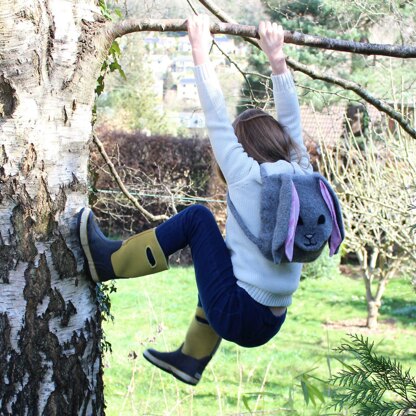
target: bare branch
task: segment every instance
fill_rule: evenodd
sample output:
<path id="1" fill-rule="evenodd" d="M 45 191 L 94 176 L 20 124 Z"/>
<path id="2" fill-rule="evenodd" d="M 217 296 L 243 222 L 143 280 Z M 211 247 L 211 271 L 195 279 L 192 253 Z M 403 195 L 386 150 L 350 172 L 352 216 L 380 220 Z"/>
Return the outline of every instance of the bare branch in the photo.
<path id="1" fill-rule="evenodd" d="M 132 194 L 128 191 L 123 182 L 118 174 L 105 149 L 101 141 L 93 134 L 93 140 L 97 147 L 101 155 L 107 164 L 110 170 L 113 177 L 116 181 L 120 189 L 130 202 L 147 218 L 151 221 L 167 220 L 169 217 L 163 214 L 155 216 L 144 208 Z"/>
<path id="2" fill-rule="evenodd" d="M 410 229 L 412 218 L 408 208 L 413 198 L 412 193 L 407 191 L 409 184 L 414 184 L 416 177 L 415 173 L 411 168 L 415 160 L 415 141 L 408 136 L 398 137 L 391 133 L 386 125 L 383 130 L 373 130 L 374 126 L 369 131 L 363 142 L 358 142 L 356 137 L 351 133 L 347 133 L 334 145 L 328 145 L 325 141 L 321 143 L 322 156 L 320 167 L 324 173 L 334 184 L 343 209 L 346 233 L 345 248 L 347 252 L 355 252 L 359 260 L 360 268 L 365 285 L 368 312 L 367 325 L 374 325 L 387 282 L 394 276 L 401 276 L 414 267 L 416 240 Z"/>
<path id="3" fill-rule="evenodd" d="M 290 58 L 287 58 L 287 62 L 290 67 L 296 71 L 302 72 L 314 79 L 318 79 L 330 83 L 338 85 L 345 89 L 352 91 L 367 102 L 371 104 L 381 111 L 388 115 L 398 123 L 412 138 L 416 139 L 416 131 L 401 113 L 395 110 L 392 106 L 381 100 L 375 97 L 368 91 L 363 88 L 357 83 L 329 75 L 320 73 Z M 219 19 L 224 22 L 237 23 L 236 21 L 232 19 L 210 0 L 198 0 L 204 6 Z M 251 38 L 245 38 L 248 42 L 259 48 L 257 41 Z M 285 35 L 285 42 L 286 40 L 286 33 Z"/>
<path id="4" fill-rule="evenodd" d="M 317 48 L 368 55 L 379 55 L 400 58 L 416 58 L 416 47 L 407 45 L 376 44 L 359 42 L 315 36 L 293 31 L 285 31 L 284 39 L 286 43 Z M 132 32 L 149 31 L 172 32 L 179 32 L 186 31 L 186 20 L 176 19 L 127 19 L 114 24 L 111 31 L 115 39 L 116 38 Z M 215 22 L 211 24 L 210 31 L 214 34 L 226 34 L 248 38 L 259 39 L 259 35 L 255 26 L 241 25 L 234 23 Z"/>
<path id="5" fill-rule="evenodd" d="M 201 4 L 222 22 L 226 22 L 235 24 L 239 23 L 221 9 L 214 3 L 210 0 L 198 0 L 200 4 Z"/>
<path id="6" fill-rule="evenodd" d="M 416 58 L 416 47 L 408 45 L 401 45 L 379 44 L 359 42 L 354 41 L 315 36 L 293 31 L 285 33 L 285 42 L 298 45 L 313 47 L 343 52 L 347 52 L 365 55 L 378 55 L 402 58 Z"/>
<path id="7" fill-rule="evenodd" d="M 416 139 L 416 129 L 412 127 L 407 119 L 400 112 L 395 110 L 391 105 L 375 97 L 367 90 L 363 88 L 358 84 L 352 81 L 346 80 L 342 78 L 320 73 L 288 57 L 286 59 L 289 66 L 295 70 L 302 72 L 308 75 L 312 78 L 338 85 L 347 90 L 350 90 L 381 111 L 389 116 L 399 124 L 411 137 Z"/>
<path id="8" fill-rule="evenodd" d="M 347 90 L 352 91 L 367 102 L 386 114 L 398 123 L 412 138 L 416 139 L 416 129 L 412 127 L 406 117 L 387 103 L 375 97 L 368 91 L 355 82 L 346 80 L 342 78 L 320 73 L 288 57 L 287 62 L 290 67 L 296 71 L 302 72 L 314 79 L 318 79 L 330 83 L 338 85 Z M 133 19 L 127 19 L 111 25 L 108 30 L 107 34 L 109 38 L 115 39 L 126 34 L 141 31 L 150 31 L 171 32 L 186 31 L 186 20 L 176 19 L 168 19 L 162 20 L 146 19 L 141 20 Z M 222 21 L 211 26 L 212 33 L 220 33 L 243 37 L 250 43 L 258 47 L 260 47 L 255 39 L 258 37 L 257 29 L 253 26 L 238 25 L 235 20 L 231 19 L 210 0 L 199 0 L 206 8 Z M 383 46 L 386 55 L 393 56 L 400 56 L 390 54 L 392 48 L 397 51 L 404 47 L 390 45 L 362 44 L 362 47 L 353 42 L 354 46 L 350 49 L 344 48 L 343 51 L 356 52 L 360 48 L 363 50 L 368 47 L 373 48 L 374 54 L 382 54 Z M 309 45 L 312 40 L 306 40 L 306 34 L 302 37 L 290 32 L 285 32 L 285 41 L 288 43 L 295 43 L 299 45 Z M 408 51 L 413 50 L 412 57 L 416 57 L 416 47 L 405 47 L 407 51 L 405 56 L 410 57 Z M 327 48 L 329 44 L 333 45 L 337 42 L 345 42 L 330 39 L 331 42 L 322 42 L 323 47 Z M 232 23 L 224 22 L 227 18 Z M 314 41 L 317 48 L 319 43 Z"/>
<path id="9" fill-rule="evenodd" d="M 214 39 L 213 41 L 213 46 L 214 44 L 217 48 L 223 55 L 240 73 L 243 77 L 245 81 L 249 91 L 251 100 L 256 103 L 258 102 L 253 91 L 250 81 L 247 76 L 248 74 L 242 70 L 238 64 L 233 60 L 231 58 L 219 45 Z M 269 76 L 265 78 L 269 79 Z"/>

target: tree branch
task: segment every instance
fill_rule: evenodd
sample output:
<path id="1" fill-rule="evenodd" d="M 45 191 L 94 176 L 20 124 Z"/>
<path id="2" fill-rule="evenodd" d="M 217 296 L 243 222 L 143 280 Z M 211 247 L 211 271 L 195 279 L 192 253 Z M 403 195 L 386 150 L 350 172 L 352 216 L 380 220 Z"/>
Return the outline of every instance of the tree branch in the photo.
<path id="1" fill-rule="evenodd" d="M 412 138 L 416 139 L 416 130 L 403 115 L 385 102 L 375 97 L 357 83 L 333 76 L 320 73 L 288 57 L 287 64 L 296 71 L 302 72 L 314 79 L 338 85 L 347 90 L 351 90 L 360 97 L 397 122 Z M 389 45 L 368 44 L 352 42 L 349 49 L 344 46 L 345 41 L 329 39 L 313 37 L 315 40 L 307 39 L 305 35 L 285 31 L 285 42 L 311 46 L 312 41 L 313 46 L 333 49 L 334 44 L 342 45 L 343 51 L 364 53 L 365 48 L 373 54 L 384 54 L 388 56 L 405 56 L 400 54 L 406 49 L 406 57 L 416 57 L 416 47 L 404 47 Z M 172 32 L 186 31 L 186 20 L 176 19 L 145 19 L 141 20 L 135 19 L 127 19 L 111 25 L 107 30 L 107 36 L 112 39 L 131 33 L 141 31 L 149 31 Z M 259 47 L 256 40 L 258 36 L 257 29 L 253 26 L 239 25 L 209 0 L 200 0 L 198 1 L 223 22 L 213 23 L 211 29 L 212 33 L 219 33 L 242 37 L 255 46 Z M 232 23 L 224 22 L 227 18 Z M 319 38 L 323 42 L 317 42 Z"/>
<path id="2" fill-rule="evenodd" d="M 295 70 L 302 72 L 314 79 L 318 79 L 330 83 L 338 85 L 347 90 L 350 90 L 382 112 L 386 114 L 398 123 L 412 138 L 416 139 L 416 129 L 412 127 L 408 120 L 404 116 L 403 114 L 396 110 L 389 104 L 375 97 L 367 90 L 363 88 L 358 84 L 352 81 L 349 81 L 342 78 L 320 73 L 288 57 L 286 59 L 289 66 Z"/>
<path id="3" fill-rule="evenodd" d="M 407 45 L 376 44 L 359 42 L 315 36 L 293 31 L 285 31 L 284 38 L 285 43 L 331 50 L 354 53 L 365 55 L 379 55 L 400 58 L 416 58 L 416 47 Z M 186 31 L 186 20 L 178 19 L 127 19 L 114 24 L 112 28 L 112 32 L 115 38 L 134 32 L 143 31 L 180 32 Z M 259 39 L 259 35 L 255 26 L 241 25 L 235 23 L 217 22 L 211 24 L 210 30 L 214 34 L 225 34 L 250 38 Z M 205 0 L 203 4 L 209 4 Z"/>
<path id="4" fill-rule="evenodd" d="M 255 96 L 251 85 L 246 72 L 244 72 L 236 62 L 232 60 L 228 54 L 223 51 L 223 50 L 215 40 L 213 40 L 213 43 L 221 53 L 240 73 L 243 77 L 246 83 L 249 90 L 250 98 L 253 102 L 257 104 L 259 102 L 258 101 Z M 269 76 L 265 78 L 269 79 Z"/>
<path id="5" fill-rule="evenodd" d="M 93 140 L 97 147 L 101 155 L 107 164 L 111 172 L 113 177 L 116 181 L 120 189 L 124 194 L 129 201 L 147 218 L 151 221 L 167 220 L 169 217 L 163 214 L 155 216 L 144 208 L 132 194 L 128 191 L 120 177 L 117 172 L 114 165 L 111 161 L 101 141 L 93 134 Z"/>
<path id="6" fill-rule="evenodd" d="M 314 79 L 318 79 L 330 83 L 338 85 L 345 89 L 352 91 L 382 112 L 388 115 L 398 123 L 412 138 L 416 139 L 416 131 L 401 113 L 397 111 L 390 105 L 371 95 L 370 92 L 361 87 L 360 85 L 354 82 L 345 80 L 341 78 L 322 74 L 290 58 L 287 58 L 287 63 L 293 70 L 302 72 Z M 229 22 L 234 24 L 238 24 L 235 20 L 231 18 L 210 0 L 200 0 L 198 1 L 220 20 L 223 22 Z M 257 41 L 251 38 L 245 38 L 248 42 L 259 48 Z"/>

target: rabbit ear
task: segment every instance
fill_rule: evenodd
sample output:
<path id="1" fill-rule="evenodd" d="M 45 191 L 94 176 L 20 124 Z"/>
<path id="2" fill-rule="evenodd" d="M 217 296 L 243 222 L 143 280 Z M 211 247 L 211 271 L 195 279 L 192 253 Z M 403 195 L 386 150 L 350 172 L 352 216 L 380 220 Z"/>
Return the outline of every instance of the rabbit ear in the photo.
<path id="1" fill-rule="evenodd" d="M 272 260 L 275 264 L 280 264 L 288 259 L 290 262 L 293 257 L 293 252 L 294 236 L 288 238 L 289 230 L 289 222 L 291 217 L 295 227 L 297 223 L 297 217 L 296 212 L 292 213 L 292 199 L 299 200 L 296 193 L 293 197 L 293 193 L 294 186 L 290 175 L 284 174 L 279 174 L 277 180 L 273 180 L 269 178 L 277 186 L 271 186 L 263 184 L 263 188 L 266 192 L 262 196 L 264 199 L 263 208 L 269 204 L 268 209 L 264 209 L 264 214 L 262 217 L 262 226 L 264 229 L 265 240 L 270 242 L 270 249 Z M 270 209 L 276 210 L 275 216 L 270 214 Z M 268 220 L 270 223 L 271 227 L 266 226 Z M 270 235 L 268 229 L 272 229 Z M 294 234 L 294 229 L 291 233 Z"/>
<path id="2" fill-rule="evenodd" d="M 329 240 L 330 256 L 334 255 L 337 251 L 343 239 L 337 220 L 337 217 L 335 209 L 333 200 L 327 187 L 325 183 L 321 180 L 319 180 L 321 193 L 326 204 L 329 209 L 331 215 L 332 221 L 332 231 Z"/>
<path id="3" fill-rule="evenodd" d="M 291 180 L 291 204 L 290 211 L 289 224 L 287 236 L 285 242 L 285 254 L 289 261 L 292 261 L 293 255 L 295 235 L 296 226 L 299 218 L 300 208 L 299 197 L 295 186 Z"/>

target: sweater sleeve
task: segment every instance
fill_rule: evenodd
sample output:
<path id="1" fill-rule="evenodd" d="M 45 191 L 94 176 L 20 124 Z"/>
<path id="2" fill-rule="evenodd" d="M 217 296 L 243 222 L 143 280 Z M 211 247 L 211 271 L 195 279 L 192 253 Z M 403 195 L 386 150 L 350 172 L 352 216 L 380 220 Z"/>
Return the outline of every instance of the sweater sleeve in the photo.
<path id="1" fill-rule="evenodd" d="M 291 137 L 299 146 L 301 153 L 301 159 L 299 162 L 299 156 L 294 150 L 291 154 L 291 162 L 298 162 L 304 170 L 310 166 L 310 160 L 309 155 L 303 141 L 301 121 L 299 104 L 295 86 L 291 73 L 288 71 L 279 75 L 272 75 L 271 77 L 273 85 L 273 93 L 277 116 L 277 120 L 281 123 Z"/>
<path id="2" fill-rule="evenodd" d="M 206 126 L 208 130 L 208 134 L 215 158 L 226 180 L 228 185 L 237 182 L 247 176 L 257 164 L 253 158 L 249 157 L 238 140 L 236 136 L 228 115 L 224 97 L 217 77 L 211 63 L 208 63 L 194 67 L 194 72 L 201 104 L 205 116 Z"/>

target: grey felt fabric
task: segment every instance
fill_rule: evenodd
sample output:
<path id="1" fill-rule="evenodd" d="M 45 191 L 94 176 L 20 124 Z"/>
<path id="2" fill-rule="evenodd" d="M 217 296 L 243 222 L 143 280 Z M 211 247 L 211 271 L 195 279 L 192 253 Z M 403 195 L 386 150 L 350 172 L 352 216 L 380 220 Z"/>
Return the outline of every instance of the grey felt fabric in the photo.
<path id="1" fill-rule="evenodd" d="M 299 196 L 300 210 L 299 219 L 296 227 L 292 262 L 304 263 L 314 261 L 322 252 L 326 243 L 330 240 L 333 224 L 330 210 L 325 202 L 320 189 L 320 180 L 324 183 L 332 199 L 335 211 L 337 223 L 341 234 L 341 239 L 345 238 L 341 208 L 336 194 L 323 176 L 317 173 L 308 175 L 290 174 L 278 174 L 268 176 L 263 167 L 261 167 L 262 180 L 261 203 L 261 224 L 260 235 L 256 236 L 248 229 L 228 195 L 227 196 L 228 204 L 232 214 L 249 239 L 256 244 L 265 257 L 277 264 L 289 262 L 285 252 L 285 242 L 288 234 L 289 222 L 292 200 L 292 181 Z"/>

